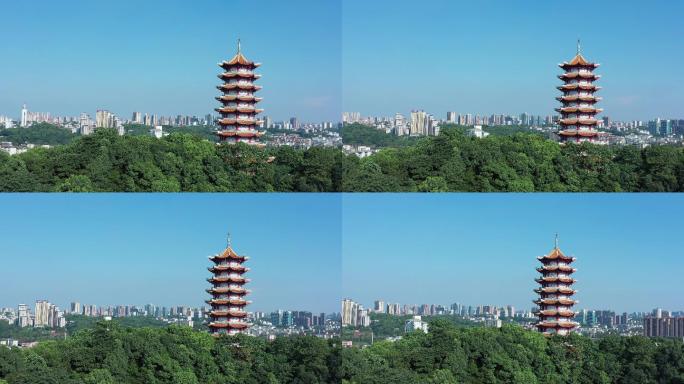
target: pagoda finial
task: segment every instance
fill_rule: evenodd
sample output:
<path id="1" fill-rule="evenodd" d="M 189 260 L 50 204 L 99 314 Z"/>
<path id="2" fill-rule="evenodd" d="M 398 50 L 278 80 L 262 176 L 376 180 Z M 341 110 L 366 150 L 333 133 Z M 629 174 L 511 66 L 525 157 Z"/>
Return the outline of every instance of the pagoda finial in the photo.
<path id="1" fill-rule="evenodd" d="M 228 231 L 226 239 L 227 243 L 227 247 L 230 248 L 232 245 L 232 239 L 230 231 L 229 233 Z"/>
<path id="2" fill-rule="evenodd" d="M 559 237 L 558 233 L 555 234 L 554 249 L 558 249 L 559 247 Z"/>
<path id="3" fill-rule="evenodd" d="M 581 45 L 580 40 L 578 37 L 577 44 L 577 55 L 580 55 L 581 51 Z"/>
<path id="4" fill-rule="evenodd" d="M 241 41 L 239 37 L 237 40 L 237 53 L 240 54 L 241 52 Z"/>

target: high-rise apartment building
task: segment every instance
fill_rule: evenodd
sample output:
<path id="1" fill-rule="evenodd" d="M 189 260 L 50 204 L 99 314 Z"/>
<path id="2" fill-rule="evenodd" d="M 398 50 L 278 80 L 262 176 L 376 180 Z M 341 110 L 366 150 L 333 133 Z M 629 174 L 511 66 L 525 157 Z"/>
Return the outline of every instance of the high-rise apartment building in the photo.
<path id="1" fill-rule="evenodd" d="M 28 127 L 28 110 L 26 105 L 25 103 L 22 107 L 21 112 L 21 116 L 20 127 Z"/>
<path id="2" fill-rule="evenodd" d="M 78 314 L 78 315 L 82 314 L 82 308 L 80 303 L 78 302 L 72 302 L 70 305 L 70 310 L 71 314 Z"/>
<path id="3" fill-rule="evenodd" d="M 34 319 L 34 327 L 44 327 L 49 326 L 49 318 L 50 306 L 51 306 L 49 302 L 45 300 L 40 300 L 35 302 Z"/>
<path id="4" fill-rule="evenodd" d="M 643 319 L 643 324 L 644 336 L 649 337 L 680 338 L 678 339 L 684 338 L 684 317 L 672 317 L 668 316 L 666 317 L 648 316 Z"/>
<path id="5" fill-rule="evenodd" d="M 427 135 L 428 131 L 428 114 L 421 110 L 416 110 L 411 112 L 411 116 L 409 133 L 412 136 L 423 136 Z"/>
<path id="6" fill-rule="evenodd" d="M 343 299 L 342 304 L 341 313 L 342 321 L 342 326 L 354 325 L 355 319 L 355 307 L 358 305 L 350 299 Z"/>

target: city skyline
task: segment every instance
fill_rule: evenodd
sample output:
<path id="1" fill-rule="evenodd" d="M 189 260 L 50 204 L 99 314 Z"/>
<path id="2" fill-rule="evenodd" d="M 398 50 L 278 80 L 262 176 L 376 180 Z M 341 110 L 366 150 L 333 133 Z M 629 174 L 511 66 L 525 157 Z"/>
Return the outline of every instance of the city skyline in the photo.
<path id="1" fill-rule="evenodd" d="M 247 311 L 272 311 L 278 309 L 295 309 L 329 313 L 337 311 L 337 302 L 341 294 L 339 246 L 340 240 L 339 197 L 332 195 L 303 196 L 242 194 L 238 195 L 109 194 L 95 195 L 7 195 L 0 203 L 3 213 L 13 219 L 0 225 L 0 231 L 5 235 L 0 250 L 3 255 L 3 276 L 0 287 L 5 293 L 0 307 L 34 303 L 38 299 L 45 299 L 62 306 L 74 301 L 97 305 L 142 305 L 150 303 L 160 306 L 206 306 L 210 261 L 207 257 L 222 251 L 226 245 L 226 234 L 230 231 L 234 250 L 249 257 L 250 304 Z"/>
<path id="2" fill-rule="evenodd" d="M 573 9 L 590 9 L 593 16 L 579 25 L 562 22 L 571 18 L 567 4 L 528 0 L 512 3 L 503 1 L 466 3 L 435 0 L 430 2 L 430 18 L 416 18 L 416 5 L 408 1 L 383 1 L 369 2 L 351 0 L 343 2 L 343 111 L 360 111 L 363 115 L 386 116 L 419 108 L 440 115 L 449 111 L 481 114 L 526 112 L 543 116 L 555 113 L 559 71 L 557 64 L 572 59 L 576 52 L 576 41 L 581 38 L 583 55 L 589 60 L 600 63 L 602 107 L 606 110 L 600 115 L 619 120 L 648 120 L 656 117 L 679 118 L 683 99 L 677 93 L 677 85 L 684 82 L 678 63 L 684 56 L 679 47 L 678 15 L 684 10 L 684 5 L 661 0 L 650 3 L 648 7 L 636 1 L 579 2 L 572 5 Z M 645 20 L 660 20 L 647 28 L 638 27 Z"/>
<path id="3" fill-rule="evenodd" d="M 538 262 L 537 257 L 553 251 L 555 233 L 560 233 L 560 249 L 566 254 L 575 257 L 577 301 L 576 309 L 610 309 L 619 312 L 641 312 L 663 307 L 675 311 L 682 310 L 678 295 L 683 287 L 678 276 L 678 257 L 684 241 L 679 239 L 677 227 L 670 225 L 683 209 L 682 197 L 675 195 L 622 195 L 619 200 L 605 194 L 595 195 L 547 194 L 530 195 L 490 194 L 484 195 L 451 194 L 431 197 L 421 195 L 343 196 L 343 294 L 365 304 L 381 298 L 389 303 L 416 304 L 430 303 L 449 305 L 456 302 L 464 304 L 510 305 L 527 310 L 534 306 Z M 651 226 L 642 223 L 659 223 Z"/>
<path id="4" fill-rule="evenodd" d="M 304 121 L 327 121 L 337 119 L 341 112 L 340 5 L 337 1 L 325 2 L 306 0 L 291 4 L 268 0 L 257 7 L 251 2 L 242 0 L 229 3 L 213 0 L 195 4 L 181 1 L 164 2 L 157 0 L 141 3 L 129 0 L 117 2 L 95 3 L 82 0 L 71 0 L 57 4 L 44 0 L 20 3 L 2 3 L 3 14 L 28 17 L 9 17 L 6 26 L 17 38 L 4 40 L 2 46 L 5 54 L 15 59 L 0 63 L 3 91 L 0 97 L 0 115 L 15 116 L 22 104 L 27 103 L 32 109 L 77 117 L 82 112 L 92 113 L 98 109 L 107 109 L 122 117 L 129 117 L 133 111 L 148 111 L 161 115 L 206 115 L 216 108 L 218 63 L 234 54 L 238 37 L 242 40 L 242 49 L 248 57 L 265 64 L 261 69 L 264 101 L 262 107 L 274 118 L 283 120 L 296 115 Z M 225 28 L 225 18 L 237 9 L 241 16 L 231 19 L 230 28 Z M 49 75 L 35 76 L 48 69 Z M 90 15 L 108 15 L 95 18 Z"/>

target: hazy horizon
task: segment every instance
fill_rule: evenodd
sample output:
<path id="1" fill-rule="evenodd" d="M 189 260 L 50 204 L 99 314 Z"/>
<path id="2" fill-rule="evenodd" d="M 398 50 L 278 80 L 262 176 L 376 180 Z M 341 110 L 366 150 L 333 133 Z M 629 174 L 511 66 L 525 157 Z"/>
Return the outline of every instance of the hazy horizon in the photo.
<path id="1" fill-rule="evenodd" d="M 26 103 L 31 111 L 46 112 L 60 116 L 78 116 L 82 111 L 94 116 L 96 109 L 105 109 L 129 120 L 133 111 L 161 115 L 203 115 L 216 112 L 220 69 L 217 64 L 235 56 L 238 37 L 242 40 L 242 51 L 250 59 L 263 64 L 257 71 L 263 76 L 257 83 L 264 88 L 258 92 L 263 99 L 259 106 L 265 109 L 263 114 L 277 121 L 296 117 L 303 122 L 338 120 L 341 113 L 341 48 L 340 3 L 303 0 L 293 3 L 270 0 L 257 3 L 244 0 L 230 1 L 210 0 L 199 2 L 150 0 L 143 2 L 128 0 L 112 2 L 31 0 L 22 2 L 3 2 L 0 9 L 5 17 L 4 29 L 11 32 L 1 42 L 6 59 L 0 62 L 0 114 L 18 119 L 22 104 Z"/>
<path id="2" fill-rule="evenodd" d="M 555 233 L 559 233 L 561 250 L 575 257 L 577 300 L 576 309 L 610 309 L 619 312 L 645 312 L 657 307 L 670 310 L 684 310 L 679 295 L 684 286 L 679 277 L 681 252 L 684 242 L 675 223 L 684 211 L 684 196 L 672 194 L 526 194 L 344 195 L 343 200 L 343 290 L 345 297 L 369 306 L 377 298 L 389 303 L 418 304 L 514 305 L 519 310 L 529 310 L 534 304 L 538 262 L 537 257 L 553 250 Z"/>
<path id="3" fill-rule="evenodd" d="M 558 2 L 520 1 L 456 2 L 445 0 L 432 0 L 419 4 L 404 0 L 380 0 L 376 1 L 346 0 L 343 4 L 343 110 L 360 112 L 364 116 L 393 116 L 397 111 L 406 114 L 414 109 L 421 109 L 445 120 L 447 111 L 485 115 L 530 113 L 536 115 L 554 115 L 559 103 L 554 99 L 561 93 L 555 88 L 562 83 L 557 77 L 562 71 L 557 64 L 575 57 L 577 38 L 582 40 L 582 53 L 587 59 L 602 64 L 595 72 L 603 77 L 596 83 L 603 88 L 596 94 L 604 98 L 598 105 L 606 111 L 598 116 L 608 116 L 615 120 L 649 120 L 655 118 L 684 118 L 684 98 L 679 90 L 684 78 L 680 65 L 684 57 L 680 42 L 684 36 L 678 19 L 684 10 L 684 3 L 661 0 L 649 2 L 647 6 L 635 0 L 595 2 L 584 0 L 570 4 Z M 586 9 L 588 17 L 578 20 L 580 9 Z"/>
<path id="4" fill-rule="evenodd" d="M 338 312 L 338 299 L 341 295 L 340 252 L 340 198 L 334 195 L 230 194 L 23 194 L 1 196 L 0 208 L 7 218 L 0 226 L 3 237 L 0 252 L 3 256 L 3 277 L 0 281 L 0 290 L 4 292 L 0 306 L 15 306 L 21 303 L 32 305 L 37 299 L 45 299 L 62 307 L 75 300 L 83 304 L 114 305 L 202 306 L 210 296 L 205 290 L 211 286 L 206 280 L 212 274 L 206 269 L 213 264 L 206 258 L 225 249 L 227 232 L 231 232 L 233 248 L 239 253 L 251 256 L 245 265 L 251 269 L 246 276 L 252 280 L 245 287 L 251 290 L 249 311 L 304 310 L 315 312 Z"/>
<path id="5" fill-rule="evenodd" d="M 5 26 L 15 38 L 3 40 L 4 54 L 11 59 L 0 61 L 3 89 L 0 95 L 0 114 L 17 119 L 25 102 L 31 111 L 63 116 L 78 116 L 82 111 L 93 115 L 97 109 L 107 109 L 128 120 L 134 111 L 160 115 L 205 115 L 217 107 L 218 62 L 234 56 L 237 38 L 242 38 L 244 55 L 264 65 L 260 68 L 264 114 L 278 121 L 296 117 L 303 122 L 339 121 L 342 111 L 359 112 L 365 116 L 389 116 L 420 108 L 444 120 L 447 111 L 485 115 L 527 113 L 544 116 L 556 113 L 560 69 L 556 64 L 574 57 L 577 39 L 582 39 L 582 53 L 587 59 L 603 64 L 599 68 L 603 115 L 616 120 L 649 120 L 655 118 L 684 118 L 683 99 L 677 87 L 684 82 L 684 74 L 678 67 L 684 56 L 679 44 L 682 37 L 677 16 L 684 11 L 684 4 L 662 0 L 651 2 L 647 8 L 635 0 L 573 3 L 574 8 L 591 9 L 592 17 L 573 27 L 566 4 L 528 0 L 512 3 L 501 0 L 471 3 L 431 0 L 420 7 L 409 1 L 304 1 L 284 3 L 272 0 L 223 2 L 216 0 L 194 3 L 178 1 L 108 2 L 34 0 L 26 2 L 7 2 L 0 7 L 8 17 Z M 641 27 L 645 20 L 658 20 L 646 28 Z"/>

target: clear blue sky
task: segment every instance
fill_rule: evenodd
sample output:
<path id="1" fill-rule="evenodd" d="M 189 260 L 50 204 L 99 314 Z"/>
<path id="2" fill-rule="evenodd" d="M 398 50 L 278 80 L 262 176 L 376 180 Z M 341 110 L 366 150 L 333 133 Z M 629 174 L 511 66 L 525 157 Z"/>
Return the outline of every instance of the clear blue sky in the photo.
<path id="1" fill-rule="evenodd" d="M 657 307 L 673 310 L 682 310 L 684 238 L 680 219 L 684 216 L 684 194 L 485 194 L 383 195 L 345 195 L 343 199 L 343 294 L 368 306 L 376 299 L 411 304 L 433 303 L 437 304 L 502 305 L 512 304 L 519 308 L 529 309 L 535 296 L 537 257 L 552 251 L 555 232 L 560 233 L 560 247 L 564 252 L 576 256 L 578 308 L 647 311 Z"/>
<path id="2" fill-rule="evenodd" d="M 226 244 L 226 232 L 231 231 L 235 251 L 252 257 L 248 262 L 252 305 L 249 310 L 270 311 L 280 309 L 338 312 L 341 295 L 341 208 L 339 195 L 225 194 L 183 194 L 13 195 L 0 195 L 0 210 L 4 218 L 0 223 L 0 293 L 0 307 L 34 302 L 38 299 L 47 299 L 61 306 L 73 301 L 101 305 L 131 304 L 182 305 L 201 306 L 209 296 L 204 290 L 209 287 L 207 268 L 212 264 L 206 257 L 223 250 Z"/>
<path id="3" fill-rule="evenodd" d="M 682 69 L 684 31 L 681 27 L 684 2 L 667 0 L 641 1 L 634 0 L 578 1 L 569 2 L 530 0 L 511 1 L 507 0 L 473 1 L 427 0 L 418 2 L 406 0 L 343 0 L 343 109 L 369 115 L 392 115 L 396 112 L 408 113 L 412 109 L 423 109 L 444 119 L 447 111 L 480 114 L 529 112 L 542 115 L 553 114 L 560 81 L 556 76 L 560 71 L 556 64 L 574 57 L 576 50 L 576 40 L 581 37 L 584 57 L 602 64 L 598 71 L 604 77 L 599 81 L 606 115 L 616 119 L 684 118 L 684 95 L 681 91 L 684 75 Z"/>
<path id="4" fill-rule="evenodd" d="M 0 114 L 18 118 L 22 102 L 28 103 L 30 110 L 63 115 L 77 115 L 81 112 L 95 113 L 97 108 L 108 109 L 126 118 L 134 111 L 162 114 L 207 114 L 215 109 L 220 68 L 215 64 L 234 55 L 238 36 L 243 40 L 243 51 L 248 58 L 263 64 L 259 71 L 263 76 L 259 83 L 264 87 L 260 93 L 265 114 L 278 120 L 296 116 L 302 121 L 339 120 L 341 104 L 341 7 L 339 1 L 299 0 L 294 1 L 266 0 L 212 0 L 190 1 L 181 0 L 111 1 L 67 0 L 29 0 L 25 1 L 3 1 L 0 7 L 3 23 L 0 38 Z"/>

